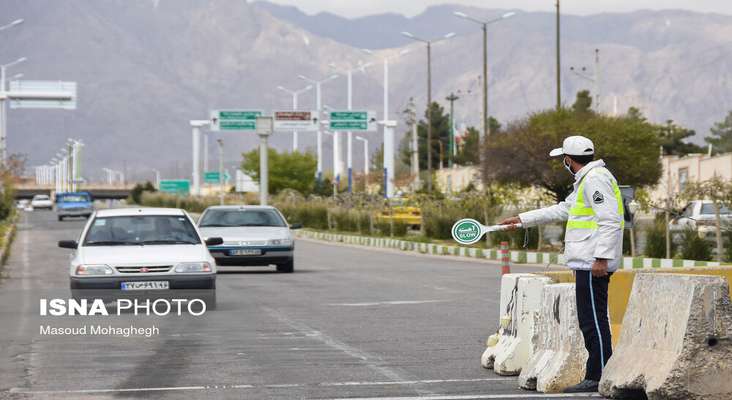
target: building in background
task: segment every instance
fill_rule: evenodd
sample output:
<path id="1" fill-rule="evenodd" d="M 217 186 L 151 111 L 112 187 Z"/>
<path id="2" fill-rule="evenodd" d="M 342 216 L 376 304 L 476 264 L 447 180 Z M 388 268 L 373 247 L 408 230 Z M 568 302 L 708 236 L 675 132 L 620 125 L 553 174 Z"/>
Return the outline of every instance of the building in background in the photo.
<path id="1" fill-rule="evenodd" d="M 705 181 L 717 176 L 727 181 L 732 180 L 732 153 L 726 153 L 713 156 L 706 154 L 691 154 L 684 156 L 663 156 L 661 160 L 663 173 L 659 182 L 651 193 L 651 200 L 656 204 L 662 204 L 668 199 L 677 198 L 680 193 L 682 193 L 688 183 L 693 182 Z"/>

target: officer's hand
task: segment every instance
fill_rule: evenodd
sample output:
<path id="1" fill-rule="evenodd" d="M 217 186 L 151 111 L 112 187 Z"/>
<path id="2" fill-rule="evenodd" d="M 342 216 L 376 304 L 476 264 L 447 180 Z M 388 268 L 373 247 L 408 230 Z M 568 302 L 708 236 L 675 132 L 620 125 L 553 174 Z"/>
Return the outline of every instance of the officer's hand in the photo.
<path id="1" fill-rule="evenodd" d="M 608 274 L 607 269 L 608 271 L 608 263 L 606 259 L 596 259 L 594 263 L 592 265 L 592 275 L 597 278 L 599 278 L 607 276 Z"/>
<path id="2" fill-rule="evenodd" d="M 520 224 L 521 222 L 520 218 L 518 216 L 514 216 L 503 220 L 504 221 L 499 222 L 500 225 L 513 225 Z"/>

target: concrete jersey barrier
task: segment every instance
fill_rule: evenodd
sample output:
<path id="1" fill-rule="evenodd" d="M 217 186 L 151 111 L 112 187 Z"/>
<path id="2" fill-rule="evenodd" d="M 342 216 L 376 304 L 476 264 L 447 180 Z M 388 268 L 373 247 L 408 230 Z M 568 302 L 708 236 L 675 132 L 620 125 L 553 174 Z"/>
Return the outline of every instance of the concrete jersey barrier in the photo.
<path id="1" fill-rule="evenodd" d="M 588 356 L 578 322 L 575 295 L 575 284 L 570 283 L 549 284 L 543 288 L 541 307 L 536 324 L 536 333 L 533 338 L 535 352 L 519 376 L 519 384 L 521 388 L 548 393 L 560 392 L 566 388 L 582 381 L 585 374 L 585 366 Z"/>
<path id="2" fill-rule="evenodd" d="M 532 339 L 535 334 L 535 324 L 541 305 L 543 287 L 551 282 L 551 278 L 530 274 L 507 274 L 502 276 L 501 285 L 500 314 L 500 327 L 497 333 L 489 338 L 486 349 L 481 358 L 481 365 L 486 368 L 493 369 L 497 374 L 509 376 L 518 375 L 534 353 L 534 346 Z"/>
<path id="3" fill-rule="evenodd" d="M 602 395 L 614 398 L 640 397 L 638 392 L 645 392 L 648 399 L 721 400 L 732 399 L 732 309 L 730 302 L 728 283 L 722 277 L 693 275 L 642 273 L 636 275 L 623 323 L 620 341 L 603 372 L 599 390 Z"/>

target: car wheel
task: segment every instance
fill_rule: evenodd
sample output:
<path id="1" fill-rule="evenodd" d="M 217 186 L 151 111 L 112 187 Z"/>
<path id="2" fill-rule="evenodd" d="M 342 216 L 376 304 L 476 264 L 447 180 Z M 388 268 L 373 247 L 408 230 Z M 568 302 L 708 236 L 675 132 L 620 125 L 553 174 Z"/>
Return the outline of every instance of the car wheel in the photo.
<path id="1" fill-rule="evenodd" d="M 58 221 L 63 221 L 63 217 L 62 216 L 58 216 Z"/>
<path id="2" fill-rule="evenodd" d="M 209 291 L 205 294 L 201 296 L 201 300 L 203 300 L 206 305 L 206 307 L 207 311 L 211 310 L 215 310 L 217 305 L 216 293 L 215 289 Z"/>
<path id="3" fill-rule="evenodd" d="M 294 259 L 290 259 L 290 260 L 282 264 L 278 264 L 276 268 L 278 272 L 285 273 L 290 273 L 294 272 Z"/>

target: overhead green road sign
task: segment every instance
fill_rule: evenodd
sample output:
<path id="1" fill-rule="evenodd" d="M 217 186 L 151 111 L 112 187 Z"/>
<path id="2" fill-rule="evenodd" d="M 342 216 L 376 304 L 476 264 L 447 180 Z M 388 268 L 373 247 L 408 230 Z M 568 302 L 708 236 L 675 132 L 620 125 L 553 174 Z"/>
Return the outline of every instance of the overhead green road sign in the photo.
<path id="1" fill-rule="evenodd" d="M 333 131 L 345 131 L 368 132 L 373 132 L 377 130 L 376 121 L 376 113 L 372 111 L 362 111 L 340 110 L 338 111 L 331 111 L 329 114 L 329 129 Z"/>
<path id="2" fill-rule="evenodd" d="M 210 112 L 211 120 L 211 131 L 256 131 L 256 118 L 262 114 L 262 112 L 257 110 L 215 110 Z"/>
<path id="3" fill-rule="evenodd" d="M 218 183 L 220 180 L 220 175 L 218 171 L 208 171 L 204 173 L 204 179 L 205 183 Z"/>
<path id="4" fill-rule="evenodd" d="M 333 130 L 358 131 L 368 131 L 368 121 L 335 121 L 331 120 L 330 125 L 330 129 Z"/>
<path id="5" fill-rule="evenodd" d="M 337 121 L 335 120 L 342 121 L 344 120 L 349 121 L 368 121 L 368 111 L 334 111 L 330 113 L 330 121 Z"/>
<path id="6" fill-rule="evenodd" d="M 190 181 L 185 179 L 179 179 L 177 180 L 161 180 L 159 185 L 159 189 L 161 192 L 170 193 L 178 195 L 188 195 L 190 192 Z"/>
<path id="7" fill-rule="evenodd" d="M 208 171 L 204 172 L 204 182 L 207 183 L 219 183 L 220 181 L 221 174 L 217 171 Z M 228 171 L 224 171 L 224 180 L 225 182 L 230 181 L 231 177 Z"/>

